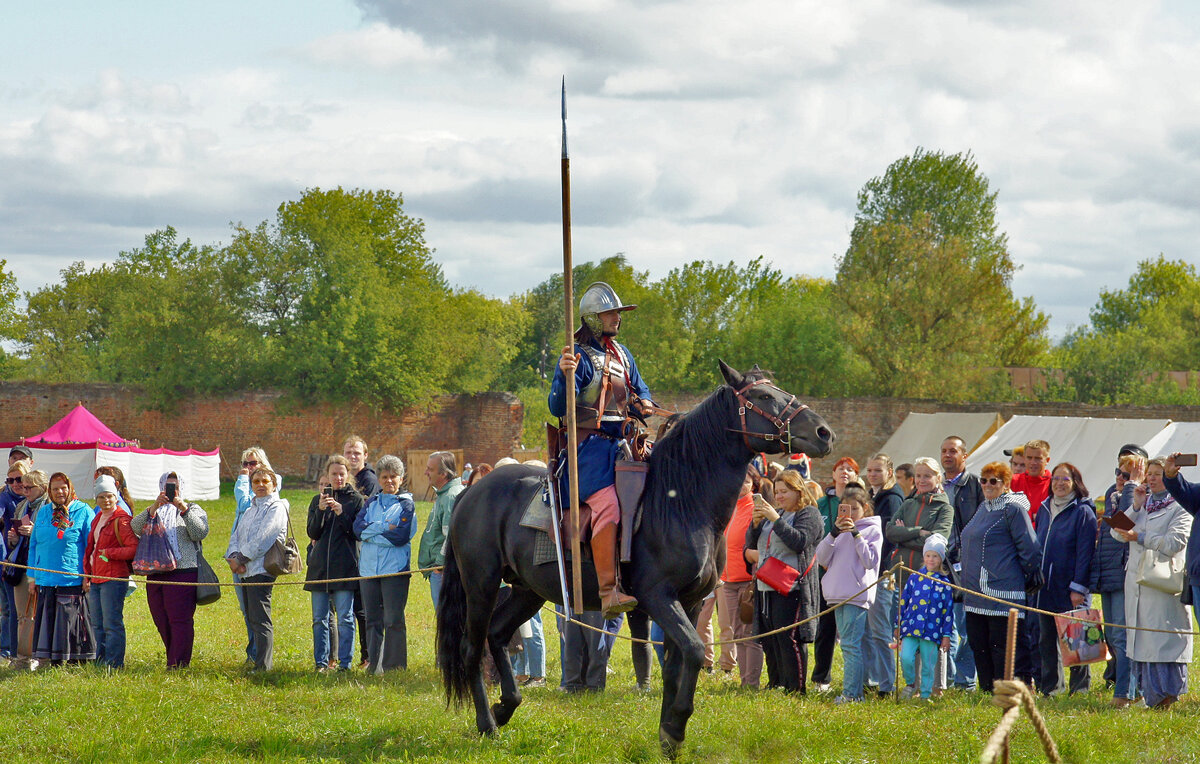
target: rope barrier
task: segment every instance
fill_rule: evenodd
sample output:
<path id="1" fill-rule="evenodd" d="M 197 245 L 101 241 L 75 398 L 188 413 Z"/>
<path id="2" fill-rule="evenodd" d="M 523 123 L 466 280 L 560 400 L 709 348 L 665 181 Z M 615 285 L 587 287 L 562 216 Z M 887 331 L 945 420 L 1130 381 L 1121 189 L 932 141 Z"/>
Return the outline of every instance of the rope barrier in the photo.
<path id="1" fill-rule="evenodd" d="M 157 585 L 239 587 L 268 586 L 302 586 L 308 584 L 319 584 L 344 583 L 412 575 L 418 573 L 424 573 L 442 571 L 441 565 L 386 574 L 313 580 L 293 580 L 269 582 L 202 582 L 164 581 L 152 580 L 146 577 L 146 583 L 152 583 Z M 0 567 L 7 567 L 87 579 L 91 581 L 128 581 L 134 576 L 146 576 L 146 574 L 133 574 L 128 577 L 115 577 L 50 569 L 25 565 L 0 560 Z"/>
<path id="2" fill-rule="evenodd" d="M 1070 611 L 1062 613 L 1046 610 L 1027 605 L 1020 605 L 995 597 L 991 596 L 939 579 L 934 579 L 932 575 L 912 569 L 899 563 L 897 567 L 910 574 L 936 580 L 951 588 L 983 599 L 1002 604 L 1007 608 L 1014 608 L 1051 617 L 1062 617 L 1073 621 L 1110 628 L 1166 634 L 1200 636 L 1200 631 L 1161 629 L 1120 624 L 1113 624 L 1102 620 L 1097 621 L 1070 615 Z"/>

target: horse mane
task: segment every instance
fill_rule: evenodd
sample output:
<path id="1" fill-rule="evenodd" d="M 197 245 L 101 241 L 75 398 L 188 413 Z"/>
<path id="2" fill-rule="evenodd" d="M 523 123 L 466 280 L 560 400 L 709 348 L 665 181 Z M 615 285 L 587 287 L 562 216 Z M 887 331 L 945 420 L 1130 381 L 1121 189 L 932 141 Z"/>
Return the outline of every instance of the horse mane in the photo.
<path id="1" fill-rule="evenodd" d="M 642 498 L 643 522 L 664 530 L 708 524 L 715 526 L 717 522 L 716 510 L 727 500 L 719 481 L 713 479 L 721 469 L 740 475 L 751 455 L 740 447 L 740 438 L 729 433 L 737 403 L 734 391 L 729 385 L 722 385 L 689 412 L 671 417 L 669 429 L 654 445 L 649 461 L 650 465 Z M 735 442 L 739 448 L 729 448 Z"/>

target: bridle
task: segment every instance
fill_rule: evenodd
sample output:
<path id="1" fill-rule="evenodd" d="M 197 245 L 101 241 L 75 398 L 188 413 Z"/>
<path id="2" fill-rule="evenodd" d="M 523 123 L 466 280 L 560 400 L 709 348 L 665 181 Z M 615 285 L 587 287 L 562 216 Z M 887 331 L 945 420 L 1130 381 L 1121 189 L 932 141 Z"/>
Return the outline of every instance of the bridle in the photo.
<path id="1" fill-rule="evenodd" d="M 791 451 L 791 438 L 789 424 L 796 416 L 810 407 L 799 402 L 793 393 L 778 416 L 765 411 L 747 398 L 746 393 L 756 386 L 766 385 L 782 394 L 787 393 L 766 379 L 760 379 L 746 384 L 734 391 L 739 404 L 740 429 L 726 428 L 731 432 L 741 434 L 748 450 L 757 451 L 750 443 L 750 435 L 769 442 L 778 441 L 785 446 L 786 451 Z M 748 431 L 746 421 L 747 411 L 757 414 L 778 428 L 776 434 Z"/>

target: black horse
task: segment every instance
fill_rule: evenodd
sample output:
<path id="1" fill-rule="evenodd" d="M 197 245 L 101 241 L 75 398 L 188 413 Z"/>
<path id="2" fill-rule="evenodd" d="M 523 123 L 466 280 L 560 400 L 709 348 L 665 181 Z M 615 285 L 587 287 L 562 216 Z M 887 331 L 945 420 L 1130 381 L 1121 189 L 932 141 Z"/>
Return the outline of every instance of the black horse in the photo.
<path id="1" fill-rule="evenodd" d="M 723 532 L 731 517 L 748 464 L 756 452 L 801 451 L 817 457 L 829 454 L 834 435 L 824 420 L 774 384 L 756 366 L 743 376 L 721 361 L 725 384 L 677 421 L 653 447 L 642 502 L 643 520 L 633 540 L 632 562 L 623 569 L 624 586 L 639 600 L 639 608 L 628 615 L 633 637 L 648 638 L 650 618 L 664 629 L 666 646 L 659 737 L 665 753 L 673 757 L 684 739 L 704 650 L 693 623 L 704 597 L 715 588 L 725 557 Z M 555 564 L 535 564 L 536 531 L 520 525 L 521 518 L 545 470 L 518 465 L 497 469 L 461 495 L 453 510 L 437 619 L 438 660 L 449 703 L 473 699 L 479 733 L 490 734 L 509 720 L 522 699 L 504 649 L 518 627 L 537 613 L 547 600 L 561 604 L 562 594 Z M 490 708 L 480 668 L 485 639 L 500 673 L 500 701 Z M 601 609 L 591 560 L 584 567 L 584 609 Z M 649 648 L 635 643 L 634 658 L 640 677 L 649 674 Z M 501 594 L 501 580 L 512 585 Z"/>

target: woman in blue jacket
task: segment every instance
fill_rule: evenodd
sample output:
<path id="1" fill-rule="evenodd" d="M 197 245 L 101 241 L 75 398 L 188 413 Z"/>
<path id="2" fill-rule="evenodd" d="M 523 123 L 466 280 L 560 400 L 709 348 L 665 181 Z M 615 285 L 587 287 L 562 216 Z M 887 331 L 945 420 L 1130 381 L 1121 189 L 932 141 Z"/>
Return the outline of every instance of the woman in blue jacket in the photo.
<path id="1" fill-rule="evenodd" d="M 407 668 L 407 645 L 405 615 L 410 579 L 410 575 L 393 575 L 410 570 L 411 542 L 416 533 L 415 508 L 410 493 L 400 493 L 406 469 L 398 457 L 386 455 L 375 463 L 381 491 L 358 514 L 354 524 L 354 532 L 362 542 L 359 558 L 359 576 L 388 576 L 381 578 L 364 578 L 359 583 L 365 614 L 368 657 L 367 672 L 378 675 L 390 670 Z"/>
<path id="2" fill-rule="evenodd" d="M 49 478 L 49 501 L 38 510 L 29 539 L 29 563 L 31 567 L 63 572 L 29 571 L 29 590 L 37 593 L 37 607 L 34 626 L 34 659 L 41 661 L 50 661 L 51 665 L 89 661 L 95 658 L 95 642 L 86 598 L 83 593 L 83 567 L 88 534 L 94 514 L 93 508 L 77 499 L 70 477 L 58 471 Z"/>
<path id="3" fill-rule="evenodd" d="M 1065 462 L 1055 466 L 1051 474 L 1051 493 L 1039 508 L 1034 523 L 1039 548 L 1042 555 L 1042 571 L 1045 583 L 1034 600 L 1035 607 L 1058 613 L 1086 606 L 1090 601 L 1091 565 L 1096 546 L 1097 524 L 1095 509 L 1079 471 L 1073 464 Z M 1054 617 L 1039 614 L 1041 675 L 1038 689 L 1048 696 L 1062 686 L 1062 668 Z M 1088 666 L 1075 666 L 1070 669 L 1069 692 L 1087 691 L 1090 685 Z"/>

